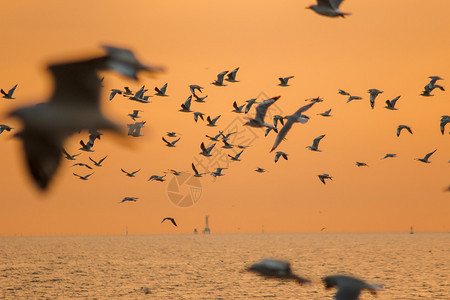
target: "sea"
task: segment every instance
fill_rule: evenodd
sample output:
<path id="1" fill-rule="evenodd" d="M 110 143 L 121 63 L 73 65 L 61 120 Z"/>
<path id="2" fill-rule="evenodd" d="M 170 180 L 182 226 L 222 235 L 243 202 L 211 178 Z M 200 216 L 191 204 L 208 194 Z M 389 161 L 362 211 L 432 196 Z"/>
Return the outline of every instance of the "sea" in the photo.
<path id="1" fill-rule="evenodd" d="M 339 274 L 355 276 L 368 282 L 383 285 L 382 290 L 373 295 L 366 291 L 361 294 L 360 299 L 450 299 L 450 233 L 320 233 L 255 234 L 137 235 L 109 236 L 21 237 L 0 237 L 0 298 L 7 299 L 246 299 L 333 299 L 335 289 L 325 289 L 321 279 L 325 276 Z M 294 273 L 311 280 L 311 284 L 301 285 L 295 282 L 262 277 L 245 269 L 264 258 L 270 258 L 288 261 Z"/>

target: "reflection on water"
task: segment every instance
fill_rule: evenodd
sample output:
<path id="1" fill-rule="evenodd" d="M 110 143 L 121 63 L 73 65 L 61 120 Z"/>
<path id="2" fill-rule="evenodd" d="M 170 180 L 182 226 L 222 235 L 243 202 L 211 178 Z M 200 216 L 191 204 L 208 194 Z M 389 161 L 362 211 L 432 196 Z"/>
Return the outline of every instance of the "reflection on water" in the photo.
<path id="1" fill-rule="evenodd" d="M 311 234 L 246 234 L 190 235 L 106 236 L 58 237 L 0 237 L 0 297 L 99 298 L 200 299 L 222 299 L 274 297 L 282 299 L 332 299 L 333 290 L 324 290 L 320 280 L 323 276 L 338 273 L 350 274 L 371 282 L 382 283 L 385 289 L 379 293 L 379 299 L 450 299 L 450 233 L 420 233 L 412 235 L 405 233 L 363 233 L 357 234 L 315 233 Z M 293 272 L 312 280 L 312 285 L 300 286 L 294 283 L 261 278 L 242 269 L 264 257 L 276 258 L 291 261 Z M 363 292 L 361 299 L 375 299 L 373 295 Z"/>

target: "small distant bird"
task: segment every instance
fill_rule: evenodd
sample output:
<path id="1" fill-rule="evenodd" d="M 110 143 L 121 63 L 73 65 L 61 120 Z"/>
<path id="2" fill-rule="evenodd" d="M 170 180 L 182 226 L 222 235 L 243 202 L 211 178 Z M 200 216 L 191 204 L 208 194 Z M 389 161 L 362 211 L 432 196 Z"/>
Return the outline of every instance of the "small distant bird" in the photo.
<path id="1" fill-rule="evenodd" d="M 89 169 L 91 169 L 93 168 L 88 165 L 84 163 L 76 163 L 71 166 L 83 166 Z"/>
<path id="2" fill-rule="evenodd" d="M 93 174 L 95 174 L 93 173 L 95 172 L 91 173 L 84 176 L 81 176 L 75 173 L 72 174 L 78 177 L 80 178 L 78 179 L 84 180 L 88 180 L 88 177 L 92 175 Z"/>
<path id="3" fill-rule="evenodd" d="M 276 164 L 281 156 L 282 157 L 286 160 L 288 160 L 288 154 L 285 153 L 281 151 L 277 151 L 279 152 L 276 152 L 274 160 Z"/>
<path id="4" fill-rule="evenodd" d="M 133 113 L 127 115 L 130 116 L 133 121 L 135 121 L 136 118 L 140 118 L 142 117 L 138 116 L 138 113 L 143 111 L 142 110 L 133 110 Z"/>
<path id="5" fill-rule="evenodd" d="M 438 76 L 429 76 L 430 80 L 431 79 L 429 83 L 424 87 L 424 90 L 421 95 L 429 97 L 430 96 L 435 96 L 430 94 L 435 88 L 439 88 L 440 90 L 445 91 L 444 87 L 441 86 L 436 84 L 437 79 L 438 80 L 442 80 L 444 79 Z"/>
<path id="6" fill-rule="evenodd" d="M 400 134 L 403 129 L 406 129 L 410 134 L 414 134 L 413 133 L 410 127 L 406 125 L 399 125 L 397 129 L 397 136 L 398 138 Z"/>
<path id="7" fill-rule="evenodd" d="M 424 158 L 416 158 L 414 159 L 422 162 L 425 163 L 430 163 L 432 162 L 428 160 L 431 156 L 433 154 L 438 150 L 436 148 L 435 150 L 427 154 L 426 154 Z"/>
<path id="8" fill-rule="evenodd" d="M 312 10 L 318 14 L 329 17 L 341 17 L 345 18 L 346 15 L 350 15 L 350 13 L 346 13 L 339 11 L 339 7 L 343 0 L 317 0 L 317 5 L 312 5 L 305 8 L 310 9 Z"/>
<path id="9" fill-rule="evenodd" d="M 275 96 L 277 97 L 270 98 L 266 100 L 265 100 L 256 107 L 256 114 L 255 118 L 246 118 L 248 121 L 243 125 L 247 125 L 253 127 L 270 127 L 274 128 L 272 125 L 265 123 L 264 119 L 267 112 L 268 108 L 280 98 L 280 96 Z"/>
<path id="10" fill-rule="evenodd" d="M 177 133 L 175 132 L 166 132 L 166 135 L 169 137 L 176 137 Z"/>
<path id="11" fill-rule="evenodd" d="M 372 109 L 374 109 L 375 101 L 376 97 L 380 94 L 384 92 L 383 91 L 376 89 L 369 89 L 368 92 L 370 95 L 370 104 Z"/>
<path id="12" fill-rule="evenodd" d="M 141 170 L 142 169 L 135 170 L 137 171 L 129 172 L 128 172 L 123 169 L 120 170 L 126 174 L 126 176 L 131 177 L 135 177 L 135 174 Z"/>
<path id="13" fill-rule="evenodd" d="M 212 156 L 211 153 L 212 150 L 216 144 L 217 143 L 215 143 L 211 145 L 207 148 L 205 146 L 203 142 L 201 144 L 201 150 L 203 151 L 199 153 L 202 155 L 208 157 Z"/>
<path id="14" fill-rule="evenodd" d="M 230 132 L 225 135 L 224 136 L 223 131 L 218 132 L 222 135 L 222 141 L 225 141 L 223 140 L 227 141 L 229 140 L 231 135 L 238 133 L 236 132 Z"/>
<path id="15" fill-rule="evenodd" d="M 397 154 L 391 154 L 389 153 L 385 155 L 382 159 L 391 158 L 397 157 Z"/>
<path id="16" fill-rule="evenodd" d="M 280 86 L 289 86 L 288 83 L 288 81 L 292 78 L 294 78 L 294 76 L 290 76 L 286 77 L 281 77 L 277 79 L 281 82 L 277 85 Z"/>
<path id="17" fill-rule="evenodd" d="M 266 170 L 262 168 L 258 167 L 256 168 L 258 169 L 255 169 L 256 172 L 261 173 L 266 172 Z"/>
<path id="18" fill-rule="evenodd" d="M 3 89 L 0 90 L 3 95 L 2 98 L 9 99 L 13 100 L 14 99 L 16 98 L 13 98 L 13 94 L 18 85 L 17 84 L 9 90 L 7 94 Z"/>
<path id="19" fill-rule="evenodd" d="M 162 223 L 167 220 L 170 220 L 171 221 L 173 225 L 177 227 L 177 225 L 174 219 L 170 217 L 166 217 L 160 222 Z"/>
<path id="20" fill-rule="evenodd" d="M 347 92 L 341 89 L 338 89 L 338 93 L 341 95 L 344 95 L 349 96 L 351 95 Z"/>
<path id="21" fill-rule="evenodd" d="M 324 174 L 317 175 L 320 180 L 324 185 L 325 183 L 325 179 L 329 179 L 332 180 L 332 177 L 328 174 L 324 173 Z"/>
<path id="22" fill-rule="evenodd" d="M 240 155 L 242 154 L 244 150 L 241 151 L 234 156 L 233 156 L 229 154 L 228 153 L 228 157 L 230 157 L 232 161 L 241 161 L 240 159 Z"/>
<path id="23" fill-rule="evenodd" d="M 166 94 L 167 84 L 166 82 L 160 89 L 157 87 L 154 88 L 154 90 L 158 93 L 154 94 L 158 96 L 162 96 L 165 97 L 169 95 Z"/>
<path id="24" fill-rule="evenodd" d="M 182 174 L 182 173 L 186 173 L 183 171 L 178 171 L 171 169 L 169 169 L 170 172 L 170 173 L 171 173 L 176 176 L 178 176 Z M 166 172 L 164 173 L 169 173 L 169 172 Z"/>
<path id="25" fill-rule="evenodd" d="M 7 125 L 3 124 L 1 124 L 0 127 L 0 134 L 4 132 L 2 131 L 6 131 L 5 130 L 9 132 L 13 129 L 15 129 Z"/>
<path id="26" fill-rule="evenodd" d="M 316 103 L 325 101 L 322 99 L 324 98 L 316 97 L 314 98 L 309 98 L 304 101 L 307 101 Z"/>
<path id="27" fill-rule="evenodd" d="M 257 103 L 256 100 L 256 98 L 254 98 L 244 101 L 248 103 L 247 104 L 245 108 L 245 113 L 247 114 L 253 104 Z"/>
<path id="28" fill-rule="evenodd" d="M 182 110 L 181 108 L 179 111 L 184 112 L 191 112 L 190 108 L 191 104 L 192 96 L 191 94 L 187 99 L 184 104 L 181 104 L 181 106 Z"/>
<path id="29" fill-rule="evenodd" d="M 152 175 L 148 180 L 148 181 L 152 181 L 153 180 L 162 182 L 166 180 L 164 178 L 166 175 L 161 176 L 157 175 Z"/>
<path id="30" fill-rule="evenodd" d="M 75 157 L 80 155 L 81 153 L 76 154 L 72 155 L 71 155 L 63 148 L 62 147 L 62 151 L 65 156 L 66 159 L 71 160 L 76 160 L 76 158 Z"/>
<path id="31" fill-rule="evenodd" d="M 273 120 L 274 127 L 277 128 L 278 122 L 282 123 L 280 124 L 283 125 L 284 125 L 284 118 L 282 116 L 278 115 L 274 115 Z"/>
<path id="32" fill-rule="evenodd" d="M 94 160 L 90 157 L 89 156 L 90 161 L 92 161 L 93 162 L 95 166 L 100 167 L 102 166 L 102 162 L 109 156 L 107 154 L 106 156 L 99 160 L 98 162 Z"/>
<path id="33" fill-rule="evenodd" d="M 445 131 L 445 128 L 446 124 L 450 122 L 450 116 L 446 115 L 444 115 L 441 117 L 440 124 L 440 130 L 442 134 L 443 135 Z"/>
<path id="34" fill-rule="evenodd" d="M 219 131 L 219 133 L 213 137 L 208 135 L 204 135 L 207 137 L 212 141 L 217 141 L 215 142 L 219 141 L 220 136 L 223 136 L 223 132 Z"/>
<path id="35" fill-rule="evenodd" d="M 234 147 L 235 146 L 227 142 L 229 141 L 225 139 L 222 139 L 222 142 L 225 144 L 221 147 L 225 149 L 230 149 Z"/>
<path id="36" fill-rule="evenodd" d="M 179 138 L 171 142 L 167 141 L 163 136 L 162 139 L 166 144 L 167 147 L 175 147 L 175 144 L 181 139 Z"/>
<path id="37" fill-rule="evenodd" d="M 125 197 L 118 203 L 123 203 L 128 201 L 129 202 L 135 202 L 140 198 L 136 197 Z"/>
<path id="38" fill-rule="evenodd" d="M 368 166 L 367 164 L 363 162 L 358 162 L 357 160 L 356 164 L 358 167 L 365 166 L 369 167 Z"/>
<path id="39" fill-rule="evenodd" d="M 222 168 L 220 167 L 215 169 L 217 170 L 212 172 L 211 171 L 211 175 L 215 177 L 219 176 L 223 176 L 226 174 L 222 174 L 222 170 L 228 169 L 226 168 Z"/>
<path id="40" fill-rule="evenodd" d="M 204 121 L 204 113 L 199 112 L 195 112 L 193 113 L 194 117 L 194 121 L 197 122 L 199 118 Z"/>
<path id="41" fill-rule="evenodd" d="M 313 140 L 313 142 L 312 146 L 309 146 L 305 147 L 312 151 L 315 151 L 320 152 L 322 151 L 318 149 L 319 141 L 320 143 L 321 139 L 325 137 L 325 135 L 321 135 L 317 137 Z"/>
<path id="42" fill-rule="evenodd" d="M 287 116 L 286 115 L 287 120 L 285 124 L 281 130 L 279 132 L 276 138 L 273 146 L 270 152 L 271 152 L 277 148 L 280 143 L 284 140 L 287 134 L 291 128 L 293 124 L 298 122 L 301 123 L 306 123 L 308 120 L 302 113 L 306 111 L 310 108 L 315 104 L 315 102 L 311 102 L 297 110 L 293 115 Z"/>
<path id="43" fill-rule="evenodd" d="M 234 110 L 233 108 L 232 112 L 239 113 L 243 113 L 243 109 L 245 105 L 246 104 L 244 104 L 240 106 L 237 105 L 236 101 L 234 101 L 233 106 Z"/>
<path id="44" fill-rule="evenodd" d="M 122 90 L 116 89 L 111 89 L 111 91 L 109 99 L 110 101 L 114 99 L 112 98 L 114 98 L 116 94 L 122 94 L 123 92 Z"/>
<path id="45" fill-rule="evenodd" d="M 148 89 L 145 89 L 145 85 L 144 85 L 132 96 L 127 99 L 132 100 L 143 103 L 147 103 L 149 102 L 148 100 L 149 96 L 144 96 L 144 93 L 148 91 Z"/>
<path id="46" fill-rule="evenodd" d="M 397 108 L 395 108 L 395 105 L 398 100 L 401 96 L 398 96 L 393 99 L 391 100 L 386 100 L 386 102 L 384 103 L 388 104 L 384 107 L 387 109 L 392 110 L 397 110 Z"/>
<path id="47" fill-rule="evenodd" d="M 212 117 L 208 116 L 207 119 L 208 124 L 205 126 L 213 127 L 217 126 L 216 125 L 217 120 L 222 116 L 220 115 L 212 119 L 210 118 Z"/>
<path id="48" fill-rule="evenodd" d="M 93 152 L 95 151 L 91 148 L 94 146 L 94 143 L 90 140 L 86 143 L 85 144 L 83 140 L 80 140 L 80 144 L 82 147 L 78 149 L 81 150 L 88 152 Z"/>
<path id="49" fill-rule="evenodd" d="M 202 89 L 204 88 L 198 85 L 191 85 L 189 86 L 191 94 L 194 95 L 195 95 L 195 91 L 197 90 L 201 93 L 202 93 Z"/>
<path id="50" fill-rule="evenodd" d="M 333 115 L 330 115 L 330 113 L 332 109 L 328 109 L 330 110 L 326 110 L 325 112 L 318 114 L 319 115 L 326 117 L 330 117 Z"/>
<path id="51" fill-rule="evenodd" d="M 192 165 L 191 164 L 193 170 L 195 174 L 194 173 L 194 177 L 203 177 L 201 176 L 209 173 L 205 172 L 207 173 L 199 173 L 194 164 L 193 162 Z"/>
<path id="52" fill-rule="evenodd" d="M 351 94 L 347 100 L 347 104 L 348 103 L 354 100 L 362 100 L 362 97 L 358 96 L 353 96 Z"/>
<path id="53" fill-rule="evenodd" d="M 300 284 L 310 283 L 310 280 L 300 277 L 292 272 L 290 265 L 290 263 L 283 261 L 271 259 L 263 259 L 258 263 L 256 263 L 251 266 L 247 268 L 247 271 L 257 273 L 257 274 L 265 277 L 282 279 L 287 280 L 293 280 Z"/>
<path id="54" fill-rule="evenodd" d="M 231 72 L 227 74 L 227 78 L 224 80 L 231 82 L 240 82 L 236 80 L 236 74 L 239 69 L 239 67 L 238 67 L 232 71 Z"/>
<path id="55" fill-rule="evenodd" d="M 194 94 L 195 99 L 194 101 L 201 103 L 205 103 L 205 99 L 209 96 L 207 95 L 203 96 L 205 97 L 199 97 L 198 95 Z"/>
<path id="56" fill-rule="evenodd" d="M 223 84 L 224 77 L 228 72 L 229 71 L 226 71 L 222 72 L 217 75 L 217 79 L 213 82 L 211 83 L 217 86 L 225 86 L 227 85 Z"/>
<path id="57" fill-rule="evenodd" d="M 333 276 L 328 276 L 322 279 L 326 289 L 330 289 L 336 286 L 338 290 L 334 298 L 337 300 L 357 300 L 362 290 L 367 289 L 371 293 L 375 295 L 377 291 L 381 289 L 381 286 L 373 284 L 366 283 L 366 282 L 357 278 L 352 277 L 343 275 L 331 275 Z"/>
<path id="58" fill-rule="evenodd" d="M 132 96 L 134 94 L 132 90 L 131 91 L 129 87 L 124 87 L 123 96 L 125 97 Z"/>

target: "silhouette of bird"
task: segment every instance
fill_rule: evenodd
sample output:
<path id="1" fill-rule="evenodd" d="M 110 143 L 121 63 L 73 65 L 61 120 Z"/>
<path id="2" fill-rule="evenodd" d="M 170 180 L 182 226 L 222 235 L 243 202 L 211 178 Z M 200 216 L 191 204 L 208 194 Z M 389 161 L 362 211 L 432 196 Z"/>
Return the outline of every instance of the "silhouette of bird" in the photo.
<path id="1" fill-rule="evenodd" d="M 397 110 L 397 108 L 395 108 L 395 105 L 398 100 L 401 96 L 398 96 L 393 99 L 391 100 L 386 100 L 386 102 L 384 103 L 388 104 L 384 107 L 390 110 Z"/>
<path id="2" fill-rule="evenodd" d="M 350 13 L 340 12 L 339 7 L 343 0 L 317 0 L 317 5 L 312 5 L 305 8 L 310 9 L 317 13 L 317 14 L 329 17 L 343 17 L 343 19 L 346 15 L 350 15 Z"/>
<path id="3" fill-rule="evenodd" d="M 217 141 L 215 142 L 219 141 L 220 136 L 223 136 L 223 132 L 219 131 L 219 133 L 213 137 L 208 135 L 204 135 L 207 137 L 212 141 Z"/>
<path id="4" fill-rule="evenodd" d="M 76 158 L 75 157 L 80 155 L 81 153 L 76 154 L 72 155 L 71 155 L 63 148 L 61 149 L 63 154 L 64 154 L 66 159 L 71 160 L 76 160 Z"/>
<path id="5" fill-rule="evenodd" d="M 276 164 L 281 156 L 282 157 L 286 160 L 288 160 L 288 154 L 285 153 L 281 151 L 277 151 L 279 152 L 276 152 L 274 160 Z"/>
<path id="6" fill-rule="evenodd" d="M 133 110 L 133 113 L 127 115 L 130 116 L 133 121 L 135 121 L 136 118 L 140 118 L 142 117 L 138 116 L 138 113 L 143 111 L 140 110 Z"/>
<path id="7" fill-rule="evenodd" d="M 287 280 L 293 280 L 300 284 L 310 283 L 310 280 L 300 277 L 292 272 L 290 265 L 290 263 L 283 261 L 271 259 L 263 259 L 258 263 L 256 263 L 251 266 L 247 268 L 247 271 L 256 273 L 261 276 L 272 278 Z"/>
<path id="8" fill-rule="evenodd" d="M 178 176 L 182 174 L 182 173 L 186 173 L 183 171 L 178 171 L 171 169 L 169 169 L 169 172 L 164 172 L 167 173 L 171 173 L 176 176 Z"/>
<path id="9" fill-rule="evenodd" d="M 112 98 L 114 98 L 116 94 L 121 94 L 123 93 L 122 90 L 116 89 L 111 89 L 111 91 L 109 99 L 110 101 L 114 99 Z"/>
<path id="10" fill-rule="evenodd" d="M 351 95 L 347 92 L 341 89 L 338 89 L 338 93 L 341 95 L 344 95 L 349 96 Z"/>
<path id="11" fill-rule="evenodd" d="M 219 176 L 223 176 L 226 174 L 222 174 L 222 170 L 228 169 L 226 168 L 222 168 L 220 167 L 215 169 L 217 170 L 212 172 L 211 171 L 211 175 L 215 177 Z"/>
<path id="12" fill-rule="evenodd" d="M 223 84 L 224 77 L 228 72 L 229 71 L 226 71 L 222 72 L 217 75 L 217 79 L 213 82 L 211 83 L 217 86 L 225 86 L 227 85 Z"/>
<path id="13" fill-rule="evenodd" d="M 125 197 L 118 203 L 123 203 L 128 201 L 129 202 L 135 202 L 140 198 L 136 197 Z"/>
<path id="14" fill-rule="evenodd" d="M 324 173 L 324 174 L 317 175 L 320 180 L 324 185 L 325 183 L 325 179 L 329 179 L 332 180 L 332 177 L 328 174 Z"/>
<path id="15" fill-rule="evenodd" d="M 397 157 L 397 154 L 391 154 L 389 153 L 385 155 L 382 159 L 391 158 Z"/>
<path id="16" fill-rule="evenodd" d="M 157 87 L 154 88 L 154 90 L 158 93 L 154 94 L 158 96 L 162 96 L 165 97 L 169 95 L 166 94 L 167 84 L 166 82 L 160 89 Z"/>
<path id="17" fill-rule="evenodd" d="M 207 119 L 208 124 L 205 126 L 213 127 L 217 126 L 216 125 L 217 120 L 222 116 L 220 115 L 212 119 L 210 118 L 212 117 L 208 116 Z"/>
<path id="18" fill-rule="evenodd" d="M 195 91 L 197 90 L 201 93 L 202 93 L 202 89 L 204 88 L 198 85 L 191 85 L 189 86 L 191 94 L 194 95 L 195 95 Z"/>
<path id="19" fill-rule="evenodd" d="M 14 98 L 13 97 L 14 91 L 15 91 L 18 85 L 17 84 L 9 90 L 7 94 L 3 89 L 0 90 L 3 95 L 2 98 L 14 100 L 12 99 L 16 99 Z"/>
<path id="20" fill-rule="evenodd" d="M 254 98 L 244 101 L 248 103 L 247 104 L 245 107 L 245 113 L 247 114 L 253 104 L 257 103 L 256 100 L 256 98 Z"/>
<path id="21" fill-rule="evenodd" d="M 313 140 L 313 142 L 312 146 L 309 146 L 305 147 L 312 151 L 316 151 L 320 152 L 322 151 L 318 149 L 318 147 L 319 143 L 324 136 L 325 138 L 325 135 L 322 135 L 318 137 Z"/>
<path id="22" fill-rule="evenodd" d="M 222 139 L 222 142 L 225 144 L 221 147 L 225 149 L 230 149 L 234 147 L 235 146 L 227 142 L 229 141 L 225 139 Z"/>
<path id="23" fill-rule="evenodd" d="M 194 164 L 193 162 L 192 165 L 191 164 L 193 170 L 195 174 L 194 173 L 194 177 L 203 177 L 201 176 L 209 173 L 205 172 L 207 173 L 199 173 Z"/>
<path id="24" fill-rule="evenodd" d="M 244 150 L 241 151 L 234 156 L 228 154 L 228 157 L 230 157 L 232 161 L 240 161 L 240 156 Z"/>
<path id="25" fill-rule="evenodd" d="M 328 276 L 322 279 L 326 289 L 330 289 L 336 286 L 338 290 L 334 298 L 337 300 L 357 300 L 362 290 L 366 289 L 371 293 L 375 295 L 381 288 L 379 285 L 369 284 L 364 281 L 357 278 L 352 277 L 343 275 L 334 275 Z"/>
<path id="26" fill-rule="evenodd" d="M 171 142 L 167 141 L 163 136 L 162 139 L 166 144 L 167 147 L 175 147 L 175 144 L 181 139 L 179 138 Z"/>
<path id="27" fill-rule="evenodd" d="M 232 71 L 231 72 L 227 74 L 227 78 L 224 80 L 231 82 L 240 82 L 236 80 L 236 74 L 239 69 L 239 67 L 238 67 Z"/>
<path id="28" fill-rule="evenodd" d="M 166 135 L 169 137 L 176 137 L 177 135 L 177 133 L 175 132 L 166 132 Z"/>
<path id="29" fill-rule="evenodd" d="M 354 100 L 362 100 L 362 97 L 358 96 L 356 96 L 350 95 L 349 98 L 348 98 L 346 103 L 348 103 Z"/>
<path id="30" fill-rule="evenodd" d="M 211 153 L 212 150 L 216 144 L 217 143 L 215 143 L 211 145 L 207 148 L 205 146 L 203 142 L 201 144 L 201 150 L 203 151 L 199 153 L 202 155 L 208 157 L 212 156 Z"/>
<path id="31" fill-rule="evenodd" d="M 198 117 L 199 118 L 204 121 L 204 113 L 199 112 L 195 112 L 193 113 L 194 117 L 194 121 L 196 122 L 198 121 Z"/>
<path id="32" fill-rule="evenodd" d="M 151 181 L 153 180 L 162 182 L 166 180 L 164 178 L 166 175 L 161 176 L 157 175 L 153 175 L 146 181 Z"/>
<path id="33" fill-rule="evenodd" d="M 149 90 L 145 89 L 145 85 L 141 87 L 134 95 L 129 97 L 128 99 L 143 103 L 149 103 L 148 98 L 151 96 L 146 96 L 143 94 Z"/>
<path id="34" fill-rule="evenodd" d="M 236 132 L 230 132 L 225 135 L 224 136 L 223 131 L 220 131 L 219 134 L 222 135 L 222 141 L 227 141 L 229 140 L 231 135 L 238 133 Z"/>
<path id="35" fill-rule="evenodd" d="M 5 130 L 9 132 L 13 129 L 15 129 L 7 125 L 3 124 L 1 124 L 0 127 L 0 134 L 4 132 L 2 131 L 6 131 Z"/>
<path id="36" fill-rule="evenodd" d="M 397 129 L 397 136 L 398 138 L 400 134 L 403 129 L 406 129 L 410 134 L 414 134 L 413 133 L 410 127 L 406 125 L 399 125 Z"/>
<path id="37" fill-rule="evenodd" d="M 234 110 L 233 108 L 232 112 L 239 113 L 243 113 L 243 109 L 245 105 L 246 104 L 239 106 L 237 105 L 236 101 L 233 102 L 233 106 Z"/>
<path id="38" fill-rule="evenodd" d="M 89 169 L 91 169 L 93 168 L 88 165 L 84 163 L 76 163 L 71 166 L 83 166 Z"/>
<path id="39" fill-rule="evenodd" d="M 277 85 L 280 86 L 289 86 L 288 83 L 288 81 L 292 78 L 294 78 L 294 76 L 290 76 L 286 77 L 281 77 L 277 79 L 281 82 Z"/>
<path id="40" fill-rule="evenodd" d="M 191 112 L 190 108 L 191 104 L 192 96 L 191 94 L 187 99 L 184 104 L 181 104 L 181 109 L 178 111 L 185 112 Z"/>
<path id="41" fill-rule="evenodd" d="M 357 160 L 356 164 L 358 167 L 365 166 L 369 167 L 368 166 L 367 164 L 363 162 L 358 162 Z"/>
<path id="42" fill-rule="evenodd" d="M 257 168 L 255 171 L 257 172 L 260 173 L 266 172 L 266 170 L 262 168 L 258 167 Z"/>
<path id="43" fill-rule="evenodd" d="M 126 176 L 131 177 L 135 177 L 135 174 L 141 170 L 142 169 L 135 170 L 137 171 L 129 172 L 128 172 L 123 169 L 120 170 L 126 174 Z"/>
<path id="44" fill-rule="evenodd" d="M 433 154 L 438 150 L 436 148 L 435 150 L 427 154 L 426 154 L 424 158 L 416 158 L 414 159 L 422 162 L 425 163 L 430 163 L 432 162 L 428 160 L 431 156 Z"/>
<path id="45" fill-rule="evenodd" d="M 384 92 L 383 91 L 376 89 L 369 89 L 368 92 L 370 95 L 370 104 L 372 109 L 374 109 L 375 101 L 376 97 L 380 94 Z"/>
<path id="46" fill-rule="evenodd" d="M 194 101 L 201 103 L 205 103 L 205 99 L 209 96 L 207 95 L 203 96 L 205 97 L 199 97 L 198 95 L 194 94 L 195 99 Z"/>
<path id="47" fill-rule="evenodd" d="M 94 160 L 90 157 L 89 158 L 94 164 L 95 166 L 100 167 L 102 166 L 102 162 L 109 156 L 107 154 L 106 156 L 99 160 L 98 162 Z"/>
<path id="48" fill-rule="evenodd" d="M 325 112 L 318 114 L 319 115 L 326 117 L 330 117 L 333 115 L 330 115 L 330 113 L 332 109 L 328 109 L 330 110 L 326 110 Z"/>
<path id="49" fill-rule="evenodd" d="M 450 122 L 450 116 L 444 115 L 441 117 L 440 124 L 440 130 L 442 134 L 443 135 L 445 131 L 445 128 L 446 124 Z"/>
<path id="50" fill-rule="evenodd" d="M 84 180 L 88 180 L 89 177 L 93 174 L 95 173 L 93 172 L 84 176 L 81 176 L 75 173 L 72 174 L 78 177 L 80 178 L 78 179 Z"/>
<path id="51" fill-rule="evenodd" d="M 94 146 L 94 143 L 90 140 L 86 143 L 85 144 L 83 140 L 80 140 L 80 144 L 82 147 L 78 149 L 81 150 L 88 152 L 93 152 L 95 151 L 91 148 Z"/>
<path id="52" fill-rule="evenodd" d="M 124 88 L 125 92 L 124 90 L 122 94 L 124 97 L 132 96 L 134 94 L 130 89 L 129 87 L 125 86 Z"/>
<path id="53" fill-rule="evenodd" d="M 167 220 L 170 220 L 171 221 L 173 225 L 177 227 L 177 225 L 174 219 L 170 217 L 166 217 L 160 222 L 162 223 Z"/>

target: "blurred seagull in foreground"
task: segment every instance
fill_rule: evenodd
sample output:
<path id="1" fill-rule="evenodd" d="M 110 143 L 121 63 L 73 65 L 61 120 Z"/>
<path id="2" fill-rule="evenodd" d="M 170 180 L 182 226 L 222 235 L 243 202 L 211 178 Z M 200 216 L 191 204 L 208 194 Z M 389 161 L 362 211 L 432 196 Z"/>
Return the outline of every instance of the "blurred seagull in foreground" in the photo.
<path id="1" fill-rule="evenodd" d="M 427 154 L 426 154 L 424 158 L 416 158 L 414 159 L 422 162 L 425 163 L 430 163 L 432 162 L 428 160 L 431 156 L 433 154 L 438 150 L 436 148 L 435 150 Z"/>
<path id="2" fill-rule="evenodd" d="M 280 157 L 282 157 L 286 160 L 288 160 L 288 154 L 284 153 L 286 152 L 278 151 L 278 153 L 277 151 L 274 159 L 275 163 L 277 163 Z"/>
<path id="3" fill-rule="evenodd" d="M 154 94 L 158 96 L 162 96 L 165 97 L 169 95 L 166 94 L 167 84 L 166 82 L 160 89 L 157 87 L 154 88 L 154 90 L 158 93 Z"/>
<path id="4" fill-rule="evenodd" d="M 170 217 L 166 217 L 160 222 L 162 223 L 167 220 L 170 220 L 174 226 L 178 226 L 177 225 L 174 219 Z"/>
<path id="5" fill-rule="evenodd" d="M 376 89 L 369 89 L 368 92 L 370 95 L 370 104 L 372 109 L 374 109 L 375 101 L 376 97 L 380 94 L 384 92 L 383 91 Z"/>
<path id="6" fill-rule="evenodd" d="M 365 281 L 353 277 L 342 275 L 331 275 L 333 276 L 328 276 L 322 279 L 326 289 L 330 289 L 336 286 L 338 290 L 334 298 L 337 300 L 357 300 L 362 290 L 367 289 L 371 294 L 376 295 L 377 291 L 381 290 L 382 286 L 380 285 L 366 283 Z"/>
<path id="7" fill-rule="evenodd" d="M 240 82 L 236 80 L 236 74 L 239 69 L 239 67 L 238 67 L 232 71 L 231 72 L 227 74 L 227 78 L 224 80 L 231 82 Z"/>
<path id="8" fill-rule="evenodd" d="M 16 99 L 14 98 L 13 98 L 13 94 L 18 85 L 17 84 L 9 90 L 7 94 L 3 89 L 0 90 L 3 95 L 2 98 L 9 99 Z"/>
<path id="9" fill-rule="evenodd" d="M 294 78 L 294 76 L 290 76 L 286 77 L 280 77 L 277 79 L 281 82 L 277 85 L 280 86 L 289 86 L 288 83 L 288 81 L 292 78 Z"/>
<path id="10" fill-rule="evenodd" d="M 228 72 L 229 71 L 226 71 L 222 72 L 217 75 L 217 79 L 213 82 L 211 83 L 217 86 L 225 86 L 227 85 L 223 84 L 224 77 Z"/>
<path id="11" fill-rule="evenodd" d="M 128 201 L 129 202 L 135 202 L 140 198 L 136 197 L 125 197 L 118 203 L 123 203 Z"/>
<path id="12" fill-rule="evenodd" d="M 256 114 L 255 118 L 251 118 L 245 117 L 248 121 L 243 125 L 247 125 L 253 127 L 263 127 L 274 128 L 272 125 L 265 123 L 264 119 L 267 112 L 268 108 L 280 98 L 280 96 L 278 96 L 265 100 L 256 107 Z"/>
<path id="13" fill-rule="evenodd" d="M 312 10 L 318 14 L 325 16 L 332 17 L 343 17 L 343 19 L 346 15 L 350 15 L 350 13 L 346 13 L 339 11 L 339 7 L 343 0 L 317 0 L 317 5 L 311 5 L 305 8 Z"/>
<path id="14" fill-rule="evenodd" d="M 320 152 L 322 151 L 318 149 L 318 147 L 319 143 L 324 136 L 325 138 L 325 135 L 320 135 L 322 136 L 316 137 L 313 141 L 313 142 L 312 146 L 309 146 L 305 147 L 312 151 L 316 151 Z"/>
<path id="15" fill-rule="evenodd" d="M 332 180 L 332 177 L 328 174 L 324 173 L 324 174 L 317 175 L 320 180 L 324 185 L 325 183 L 325 179 L 329 179 Z"/>
<path id="16" fill-rule="evenodd" d="M 263 259 L 258 263 L 256 263 L 251 266 L 247 268 L 247 271 L 257 273 L 257 274 L 265 277 L 282 279 L 287 280 L 293 280 L 300 284 L 310 283 L 310 280 L 300 277 L 292 272 L 290 265 L 290 263 L 283 261 L 271 259 Z"/>
<path id="17" fill-rule="evenodd" d="M 414 134 L 413 133 L 410 127 L 406 125 L 399 125 L 397 129 L 397 136 L 398 138 L 400 134 L 403 129 L 406 129 L 410 134 Z"/>
<path id="18" fill-rule="evenodd" d="M 94 172 L 89 174 L 88 174 L 84 176 L 81 176 L 75 173 L 72 174 L 78 177 L 80 178 L 78 179 L 84 180 L 88 180 L 89 177 L 93 174 L 94 174 Z"/>
<path id="19" fill-rule="evenodd" d="M 309 118 L 306 117 L 301 114 L 306 111 L 310 108 L 315 104 L 315 102 L 311 102 L 297 110 L 293 115 L 287 116 L 285 117 L 287 120 L 285 124 L 281 130 L 279 132 L 276 138 L 273 146 L 271 150 L 269 151 L 271 152 L 277 148 L 278 146 L 286 136 L 289 131 L 294 123 L 298 122 L 303 124 L 307 122 Z"/>

